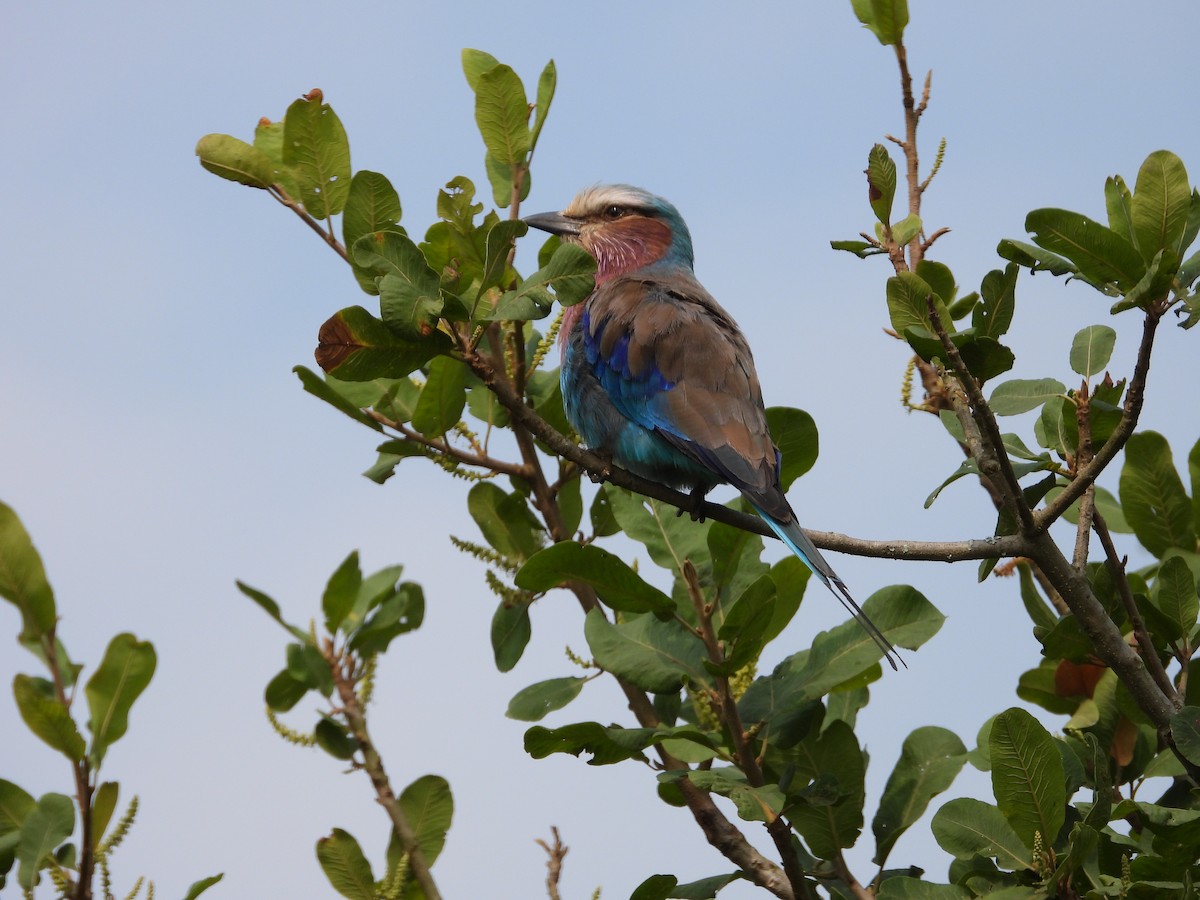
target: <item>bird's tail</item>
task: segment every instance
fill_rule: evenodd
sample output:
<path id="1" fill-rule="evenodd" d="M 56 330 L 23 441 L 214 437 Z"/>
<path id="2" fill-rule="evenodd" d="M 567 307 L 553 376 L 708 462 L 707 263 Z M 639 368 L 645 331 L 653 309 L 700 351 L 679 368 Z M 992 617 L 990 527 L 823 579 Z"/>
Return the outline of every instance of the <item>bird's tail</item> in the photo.
<path id="1" fill-rule="evenodd" d="M 878 646 L 893 670 L 898 670 L 898 663 L 908 668 L 895 648 L 867 616 L 851 596 L 845 585 L 805 534 L 794 517 L 786 524 L 779 522 L 753 503 L 757 513 L 800 560 L 823 582 Z"/>

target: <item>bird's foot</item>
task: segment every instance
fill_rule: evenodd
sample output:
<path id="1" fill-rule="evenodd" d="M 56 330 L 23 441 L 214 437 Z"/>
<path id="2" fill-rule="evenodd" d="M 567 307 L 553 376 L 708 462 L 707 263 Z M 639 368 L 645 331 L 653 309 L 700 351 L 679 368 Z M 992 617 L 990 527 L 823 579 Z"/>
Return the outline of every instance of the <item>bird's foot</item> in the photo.
<path id="1" fill-rule="evenodd" d="M 686 511 L 693 522 L 703 523 L 706 518 L 703 513 L 703 507 L 708 489 L 697 487 L 691 490 L 689 494 L 689 507 L 681 507 L 677 510 L 676 517 L 681 517 Z"/>
<path id="2" fill-rule="evenodd" d="M 590 451 L 601 460 L 601 467 L 598 471 L 589 469 L 588 476 L 593 483 L 600 484 L 604 483 L 610 477 L 612 469 L 612 456 L 610 454 L 594 450 Z"/>

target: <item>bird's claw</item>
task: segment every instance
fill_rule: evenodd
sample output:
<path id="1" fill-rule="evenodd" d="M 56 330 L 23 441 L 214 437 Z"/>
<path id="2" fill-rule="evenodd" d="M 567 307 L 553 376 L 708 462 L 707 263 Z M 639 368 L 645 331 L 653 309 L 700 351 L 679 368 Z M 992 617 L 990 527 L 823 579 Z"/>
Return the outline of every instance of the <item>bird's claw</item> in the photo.
<path id="1" fill-rule="evenodd" d="M 597 451 L 591 452 L 601 460 L 601 466 L 599 470 L 588 469 L 588 475 L 591 481 L 596 484 L 601 484 L 608 480 L 611 475 L 612 468 L 611 467 L 612 459 L 611 455 Z"/>
<path id="2" fill-rule="evenodd" d="M 689 494 L 689 503 L 687 507 L 682 506 L 677 509 L 676 516 L 679 519 L 686 511 L 693 522 L 702 523 L 707 519 L 703 513 L 703 507 L 707 490 L 696 487 Z"/>

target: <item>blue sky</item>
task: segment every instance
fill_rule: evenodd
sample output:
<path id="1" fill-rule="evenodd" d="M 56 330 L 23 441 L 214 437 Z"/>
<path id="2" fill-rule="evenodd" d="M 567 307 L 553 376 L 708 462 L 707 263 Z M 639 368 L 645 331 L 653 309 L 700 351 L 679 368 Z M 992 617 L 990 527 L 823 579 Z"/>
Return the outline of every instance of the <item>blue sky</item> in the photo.
<path id="1" fill-rule="evenodd" d="M 359 476 L 374 459 L 374 437 L 301 392 L 291 366 L 310 365 L 317 326 L 333 311 L 364 299 L 339 260 L 278 204 L 202 171 L 192 147 L 208 131 L 249 137 L 260 115 L 278 119 L 295 96 L 320 86 L 348 129 L 354 166 L 386 172 L 400 192 L 410 232 L 433 222 L 437 188 L 459 173 L 484 186 L 483 154 L 458 53 L 476 46 L 513 65 L 531 87 L 549 57 L 558 63 L 559 89 L 539 147 L 527 211 L 562 208 L 579 188 L 607 180 L 640 184 L 675 201 L 692 228 L 699 277 L 741 323 L 753 347 L 768 404 L 806 408 L 821 428 L 821 460 L 789 495 L 806 525 L 867 537 L 949 538 L 986 535 L 994 517 L 984 493 L 962 481 L 926 511 L 923 498 L 959 463 L 959 452 L 932 418 L 907 415 L 897 402 L 906 353 L 886 334 L 885 264 L 834 253 L 827 244 L 871 227 L 862 172 L 871 144 L 903 129 L 894 57 L 854 20 L 849 3 L 408 3 L 216 3 L 9 4 L 0 51 L 6 99 L 1 371 L 0 493 L 30 528 L 58 595 L 63 637 L 75 658 L 95 664 L 112 634 L 129 629 L 156 644 L 160 669 L 104 770 L 143 800 L 138 825 L 113 861 L 119 890 L 146 873 L 169 898 L 208 873 L 227 872 L 217 897 L 330 896 L 312 847 L 334 825 L 355 833 L 379 868 L 387 831 L 363 777 L 342 775 L 334 760 L 280 743 L 262 718 L 262 687 L 283 662 L 281 631 L 233 589 L 237 577 L 275 595 L 293 620 L 313 616 L 327 575 L 355 547 L 370 570 L 399 562 L 427 591 L 427 625 L 395 645 L 381 667 L 373 727 L 397 787 L 429 771 L 448 777 L 456 795 L 456 821 L 436 871 L 446 897 L 524 898 L 541 895 L 543 855 L 533 842 L 558 824 L 568 845 L 563 896 L 621 898 L 655 871 L 692 879 L 728 870 L 686 815 L 655 800 L 651 773 L 632 765 L 595 769 L 567 756 L 533 762 L 521 750 L 524 726 L 502 716 L 510 695 L 533 681 L 572 673 L 561 647 L 584 648 L 577 609 L 560 596 L 539 603 L 528 655 L 508 676 L 495 672 L 487 635 L 493 604 L 478 565 L 454 552 L 445 535 L 475 536 L 461 485 L 410 462 L 383 488 Z M 1056 205 L 1103 218 L 1103 179 L 1118 172 L 1131 181 L 1149 151 L 1171 148 L 1200 176 L 1199 131 L 1180 60 L 1200 20 L 1195 2 L 992 4 L 914 1 L 907 46 L 914 73 L 934 69 L 934 94 L 921 136 L 927 164 L 941 135 L 950 141 L 945 165 L 926 198 L 926 224 L 953 229 L 935 248 L 968 291 L 993 267 L 998 239 L 1018 236 L 1030 208 Z M 985 718 L 1015 703 L 1015 678 L 1038 659 L 1013 583 L 975 585 L 975 568 L 836 557 L 832 562 L 860 598 L 889 583 L 914 583 L 949 617 L 940 635 L 874 686 L 858 732 L 870 751 L 867 822 L 906 733 L 925 723 L 951 727 L 970 745 Z M 1110 321 L 1105 300 L 1083 286 L 1022 274 L 1013 337 L 1019 377 L 1071 377 L 1066 355 L 1076 329 Z M 1142 426 L 1164 432 L 1181 460 L 1197 437 L 1195 333 L 1162 329 Z M 0 700 L 0 774 L 35 794 L 70 790 L 67 765 L 25 731 L 10 700 Z M 836 603 L 814 593 L 763 668 L 842 618 Z M 552 722 L 624 719 L 618 690 L 598 682 Z M 921 825 L 901 841 L 891 859 L 943 877 L 948 862 Z M 0 681 L 37 665 L 16 646 L 17 613 L 0 605 Z M 1129 374 L 1140 328 L 1132 313 L 1118 317 L 1114 375 Z M 860 879 L 872 876 L 870 833 L 849 856 Z M 986 795 L 987 777 L 967 770 L 953 793 Z"/>

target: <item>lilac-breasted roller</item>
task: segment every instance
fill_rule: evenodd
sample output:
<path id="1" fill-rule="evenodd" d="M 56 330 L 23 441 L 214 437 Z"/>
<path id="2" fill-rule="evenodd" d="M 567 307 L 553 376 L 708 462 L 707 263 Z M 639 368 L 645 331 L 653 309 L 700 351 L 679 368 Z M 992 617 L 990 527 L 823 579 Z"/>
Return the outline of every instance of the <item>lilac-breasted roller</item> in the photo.
<path id="1" fill-rule="evenodd" d="M 612 185 L 583 190 L 564 211 L 525 217 L 525 223 L 581 245 L 597 260 L 595 291 L 584 301 L 566 309 L 561 327 L 561 384 L 566 416 L 588 447 L 610 455 L 616 464 L 642 477 L 702 495 L 720 482 L 734 485 L 781 540 L 828 587 L 879 646 L 894 669 L 899 655 L 850 595 L 841 579 L 803 532 L 780 484 L 780 454 L 769 434 L 760 387 L 750 349 L 737 324 L 695 278 L 690 232 L 676 208 L 664 199 L 632 186 Z"/>

